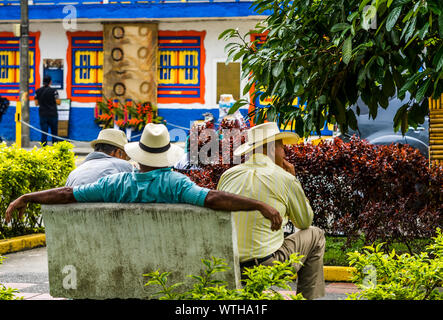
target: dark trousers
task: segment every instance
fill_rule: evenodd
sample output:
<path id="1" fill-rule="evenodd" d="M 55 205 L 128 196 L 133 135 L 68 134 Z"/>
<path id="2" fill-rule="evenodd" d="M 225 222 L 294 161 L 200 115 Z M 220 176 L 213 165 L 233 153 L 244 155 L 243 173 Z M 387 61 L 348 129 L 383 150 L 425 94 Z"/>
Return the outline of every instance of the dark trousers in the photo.
<path id="1" fill-rule="evenodd" d="M 40 125 L 41 131 L 48 133 L 49 133 L 48 129 L 52 135 L 58 135 L 57 130 L 58 132 L 58 117 L 41 117 L 40 115 Z M 43 133 L 42 132 L 41 139 L 41 143 L 43 144 L 47 144 L 47 134 Z M 52 136 L 52 141 L 53 145 L 54 143 L 60 141 L 56 138 Z"/>

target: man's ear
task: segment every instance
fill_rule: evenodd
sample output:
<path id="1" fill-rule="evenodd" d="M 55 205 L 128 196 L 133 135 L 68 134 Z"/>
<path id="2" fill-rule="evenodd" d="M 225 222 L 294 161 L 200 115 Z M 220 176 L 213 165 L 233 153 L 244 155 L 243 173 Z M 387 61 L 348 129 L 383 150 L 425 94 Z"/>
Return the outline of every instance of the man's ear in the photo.
<path id="1" fill-rule="evenodd" d="M 109 155 L 113 157 L 117 157 L 118 148 L 117 150 L 117 148 L 113 150 Z"/>

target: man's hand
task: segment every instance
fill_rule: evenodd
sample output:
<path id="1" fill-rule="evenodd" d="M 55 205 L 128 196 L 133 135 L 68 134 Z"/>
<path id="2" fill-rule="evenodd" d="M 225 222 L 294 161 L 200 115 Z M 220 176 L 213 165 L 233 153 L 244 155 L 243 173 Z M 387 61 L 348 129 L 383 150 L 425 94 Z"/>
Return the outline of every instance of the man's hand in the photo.
<path id="1" fill-rule="evenodd" d="M 13 212 L 17 209 L 19 213 L 18 217 L 21 219 L 26 209 L 27 203 L 50 204 L 64 204 L 73 203 L 77 202 L 73 194 L 73 187 L 61 187 L 52 189 L 30 193 L 23 195 L 15 200 L 16 201 L 11 202 L 6 211 L 5 220 L 7 224 L 11 220 Z"/>
<path id="2" fill-rule="evenodd" d="M 5 220 L 6 223 L 9 223 L 11 221 L 12 217 L 12 213 L 16 210 L 18 210 L 19 214 L 19 219 L 21 219 L 26 209 L 27 203 L 23 198 L 23 196 L 21 196 L 14 201 L 10 203 L 6 211 Z"/>
<path id="3" fill-rule="evenodd" d="M 277 210 L 271 206 L 266 204 L 264 204 L 263 209 L 260 210 L 263 216 L 271 221 L 271 230 L 275 231 L 280 229 L 282 224 L 282 218 L 278 210 Z"/>
<path id="4" fill-rule="evenodd" d="M 288 160 L 283 159 L 283 169 L 288 172 L 295 176 L 295 170 L 294 165 L 287 161 Z"/>
<path id="5" fill-rule="evenodd" d="M 206 197 L 204 206 L 215 210 L 236 211 L 249 211 L 258 210 L 263 216 L 271 221 L 271 229 L 275 231 L 281 229 L 282 219 L 279 213 L 276 209 L 269 205 L 261 201 L 256 200 L 248 198 L 238 195 L 222 191 L 216 190 L 210 190 Z"/>

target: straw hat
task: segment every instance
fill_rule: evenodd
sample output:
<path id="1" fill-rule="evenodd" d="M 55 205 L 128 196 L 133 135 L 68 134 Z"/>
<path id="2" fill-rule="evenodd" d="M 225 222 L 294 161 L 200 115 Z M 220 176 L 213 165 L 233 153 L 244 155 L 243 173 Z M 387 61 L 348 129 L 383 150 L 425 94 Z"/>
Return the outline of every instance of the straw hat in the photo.
<path id="1" fill-rule="evenodd" d="M 124 149 L 124 147 L 128 142 L 126 135 L 123 131 L 116 129 L 103 129 L 99 134 L 96 140 L 93 141 L 89 144 L 94 148 L 96 144 L 101 143 L 103 143 L 115 146 L 121 149 Z"/>
<path id="2" fill-rule="evenodd" d="M 159 124 L 148 123 L 145 127 L 139 142 L 128 143 L 125 147 L 125 150 L 128 156 L 133 160 L 141 164 L 152 167 L 169 167 L 175 165 L 180 159 L 184 153 L 184 150 L 180 147 L 170 143 L 170 135 L 165 125 Z"/>
<path id="3" fill-rule="evenodd" d="M 248 142 L 240 146 L 234 151 L 234 155 L 239 156 L 250 152 L 256 148 L 272 141 L 283 140 L 283 144 L 295 144 L 299 142 L 299 137 L 296 133 L 290 132 L 280 132 L 279 128 L 276 122 L 268 122 L 253 127 L 248 130 L 247 134 Z"/>

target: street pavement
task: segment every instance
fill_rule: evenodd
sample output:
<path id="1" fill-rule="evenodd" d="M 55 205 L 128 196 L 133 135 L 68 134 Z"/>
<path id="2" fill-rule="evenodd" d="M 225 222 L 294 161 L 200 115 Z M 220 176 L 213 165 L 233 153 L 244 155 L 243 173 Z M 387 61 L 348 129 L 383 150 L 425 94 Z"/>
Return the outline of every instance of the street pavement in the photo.
<path id="1" fill-rule="evenodd" d="M 0 283 L 8 287 L 18 289 L 19 293 L 15 295 L 21 297 L 25 300 L 58 300 L 63 298 L 54 298 L 49 293 L 48 265 L 47 258 L 47 251 L 46 247 L 42 247 L 3 255 L 6 258 L 0 266 Z M 350 283 L 326 283 L 326 296 L 318 300 L 342 300 L 346 298 L 346 293 L 356 292 L 356 287 Z M 284 293 L 295 293 L 286 290 Z"/>

